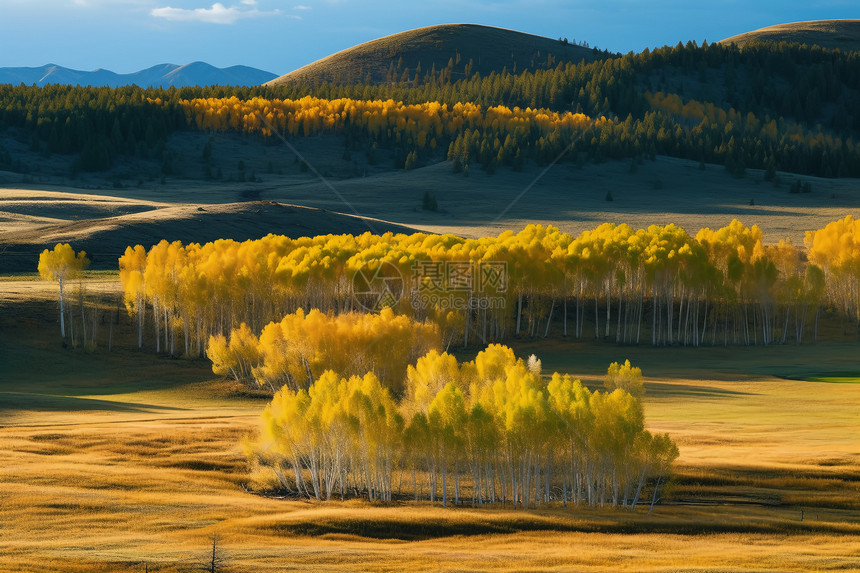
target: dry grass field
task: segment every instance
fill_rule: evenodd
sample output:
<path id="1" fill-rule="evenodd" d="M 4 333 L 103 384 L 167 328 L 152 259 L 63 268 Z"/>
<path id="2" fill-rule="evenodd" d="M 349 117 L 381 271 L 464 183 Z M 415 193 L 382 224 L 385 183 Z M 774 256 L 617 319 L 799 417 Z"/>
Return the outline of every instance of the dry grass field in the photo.
<path id="1" fill-rule="evenodd" d="M 608 571 L 855 571 L 860 563 L 860 373 L 855 340 L 801 347 L 666 349 L 634 348 L 562 340 L 519 343 L 518 354 L 539 353 L 547 370 L 564 370 L 596 383 L 608 362 L 628 357 L 647 374 L 646 415 L 650 429 L 669 432 L 681 447 L 676 476 L 664 502 L 653 510 L 589 510 L 551 506 L 529 511 L 494 508 L 448 508 L 400 501 L 389 507 L 354 501 L 321 504 L 260 496 L 245 491 L 249 476 L 239 443 L 255 430 L 257 417 L 265 402 L 213 377 L 204 361 L 172 360 L 134 351 L 128 332 L 116 338 L 112 352 L 82 353 L 62 349 L 56 336 L 54 289 L 40 281 L 0 280 L 0 489 L 0 571 L 192 571 L 203 563 L 214 534 L 229 571 Z M 108 291 L 108 274 L 93 280 Z M 122 316 L 117 332 L 129 327 Z"/>

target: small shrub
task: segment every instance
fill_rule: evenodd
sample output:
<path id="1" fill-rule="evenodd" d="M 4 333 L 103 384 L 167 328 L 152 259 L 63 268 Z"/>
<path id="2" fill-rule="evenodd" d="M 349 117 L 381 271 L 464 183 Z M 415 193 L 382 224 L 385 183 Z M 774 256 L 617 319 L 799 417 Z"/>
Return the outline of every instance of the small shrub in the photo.
<path id="1" fill-rule="evenodd" d="M 434 212 L 438 210 L 438 203 L 436 198 L 434 194 L 430 193 L 429 191 L 425 191 L 422 202 L 422 209 L 425 210 Z"/>

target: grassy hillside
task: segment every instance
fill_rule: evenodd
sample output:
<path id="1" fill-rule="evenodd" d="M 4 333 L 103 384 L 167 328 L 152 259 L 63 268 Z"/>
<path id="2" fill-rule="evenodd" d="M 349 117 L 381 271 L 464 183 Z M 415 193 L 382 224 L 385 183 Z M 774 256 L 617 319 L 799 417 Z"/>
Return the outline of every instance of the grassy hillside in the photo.
<path id="1" fill-rule="evenodd" d="M 34 271 L 39 252 L 60 242 L 71 242 L 76 249 L 88 251 L 94 269 L 116 269 L 117 259 L 128 245 L 142 244 L 148 247 L 161 241 L 205 242 L 227 237 L 236 240 L 256 239 L 271 233 L 299 236 L 334 233 L 413 232 L 411 227 L 379 220 L 363 207 L 358 210 L 339 200 L 337 188 L 324 186 L 315 190 L 316 200 L 332 199 L 328 205 L 302 207 L 289 198 L 293 187 L 321 181 L 313 171 L 302 167 L 293 154 L 277 148 L 274 152 L 261 143 L 223 134 L 212 137 L 188 133 L 171 136 L 168 147 L 176 152 L 176 172 L 161 180 L 157 162 L 142 159 L 124 160 L 107 172 L 65 178 L 71 158 L 57 155 L 41 160 L 39 175 L 21 175 L 0 171 L 0 274 Z M 380 168 L 368 165 L 358 153 L 355 162 L 343 160 L 340 142 L 306 139 L 295 144 L 302 154 L 313 158 L 313 169 L 337 186 L 340 179 L 376 173 Z M 201 157 L 201 148 L 211 140 L 211 171 L 224 173 L 221 178 L 203 176 L 207 163 Z M 247 175 L 236 168 L 241 162 Z"/>
<path id="2" fill-rule="evenodd" d="M 127 201 L 117 197 L 94 197 L 69 193 L 48 193 L 47 197 L 40 192 L 24 190 L 0 191 L 0 208 L 6 209 L 4 225 L 9 225 L 11 230 L 0 229 L 0 237 L 4 250 L 0 263 L 0 273 L 33 272 L 40 251 L 59 242 L 69 242 L 88 253 L 94 269 L 116 269 L 117 261 L 127 246 L 141 244 L 148 247 L 161 241 L 204 242 L 225 238 L 241 241 L 259 238 L 270 233 L 303 236 L 333 233 L 360 234 L 367 231 L 414 233 L 412 228 L 356 215 L 331 212 L 323 209 L 265 201 L 219 204 L 176 204 Z M 27 212 L 41 213 L 42 217 L 27 215 Z"/>
<path id="3" fill-rule="evenodd" d="M 589 62 L 606 55 L 594 50 L 562 41 L 500 28 L 469 24 L 448 24 L 415 29 L 381 38 L 352 47 L 312 63 L 269 82 L 267 86 L 291 82 L 314 84 L 326 81 L 344 83 L 389 83 L 423 76 L 435 69 L 437 73 L 448 70 L 447 79 L 454 80 L 465 78 L 477 73 L 485 76 L 493 72 L 500 73 L 504 69 L 512 73 L 556 67 L 559 62 Z"/>
<path id="4" fill-rule="evenodd" d="M 742 47 L 755 43 L 777 43 L 781 42 L 807 44 L 829 49 L 838 49 L 844 51 L 860 51 L 860 20 L 821 20 L 790 23 L 776 25 L 763 28 L 724 39 L 719 43 L 728 44 L 735 44 Z"/>
<path id="5" fill-rule="evenodd" d="M 254 239 L 270 232 L 292 236 L 350 232 L 359 234 L 369 228 L 356 214 L 370 218 L 375 233 L 407 228 L 472 237 L 496 235 L 508 229 L 518 231 L 530 223 L 551 224 L 575 235 L 606 220 L 644 228 L 652 224 L 675 223 L 693 234 L 703 227 L 721 228 L 737 218 L 748 225 L 758 224 L 769 244 L 789 237 L 795 245 L 803 245 L 804 231 L 817 229 L 848 214 L 860 217 L 860 193 L 857 179 L 827 179 L 776 172 L 773 182 L 764 180 L 765 171 L 748 169 L 743 177 L 734 177 L 722 167 L 660 156 L 653 161 L 562 162 L 546 170 L 529 162 L 521 171 L 454 173 L 450 164 L 439 156 L 410 171 L 391 169 L 393 150 L 379 150 L 379 163 L 371 166 L 363 152 L 344 159 L 342 140 L 336 135 L 295 139 L 294 144 L 325 180 L 300 167 L 289 150 L 228 134 L 215 134 L 211 169 L 225 173 L 221 180 L 202 179 L 204 164 L 198 149 L 209 137 L 185 134 L 170 136 L 169 148 L 183 149 L 178 175 L 139 184 L 127 174 L 147 168 L 147 162 L 125 163 L 105 173 L 81 175 L 73 181 L 55 174 L 32 178 L 24 184 L 20 175 L 0 172 L 0 269 L 0 273 L 34 271 L 39 252 L 61 240 L 90 253 L 95 268 L 116 268 L 116 257 L 130 244 L 152 245 L 162 239 L 202 242 L 219 238 Z M 236 163 L 241 160 L 263 180 L 259 183 L 236 181 Z M 425 193 L 437 200 L 437 211 L 422 209 Z M 791 193 L 796 180 L 811 185 L 810 193 Z"/>

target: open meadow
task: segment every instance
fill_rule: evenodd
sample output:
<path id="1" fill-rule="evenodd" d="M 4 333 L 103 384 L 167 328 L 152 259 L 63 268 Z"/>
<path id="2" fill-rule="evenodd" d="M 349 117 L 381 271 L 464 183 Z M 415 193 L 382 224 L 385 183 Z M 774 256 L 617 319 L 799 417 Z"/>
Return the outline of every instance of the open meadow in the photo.
<path id="1" fill-rule="evenodd" d="M 557 339 L 513 344 L 518 355 L 539 354 L 547 369 L 569 372 L 596 386 L 609 362 L 629 358 L 646 374 L 645 415 L 650 430 L 670 433 L 681 450 L 669 491 L 653 510 L 563 508 L 558 501 L 535 509 L 449 507 L 398 500 L 388 506 L 358 501 L 320 503 L 257 495 L 246 490 L 250 477 L 240 441 L 255 430 L 266 399 L 213 375 L 206 360 L 174 360 L 134 351 L 128 316 L 120 315 L 111 352 L 82 353 L 63 349 L 56 334 L 55 288 L 45 282 L 6 279 L 0 301 L 0 457 L 0 569 L 7 571 L 186 571 L 201 566 L 217 535 L 218 553 L 234 571 L 372 571 L 514 571 L 617 570 L 640 571 L 830 571 L 855 569 L 860 561 L 860 479 L 860 377 L 854 341 L 748 348 L 651 349 Z M 110 277 L 94 278 L 109 292 Z"/>

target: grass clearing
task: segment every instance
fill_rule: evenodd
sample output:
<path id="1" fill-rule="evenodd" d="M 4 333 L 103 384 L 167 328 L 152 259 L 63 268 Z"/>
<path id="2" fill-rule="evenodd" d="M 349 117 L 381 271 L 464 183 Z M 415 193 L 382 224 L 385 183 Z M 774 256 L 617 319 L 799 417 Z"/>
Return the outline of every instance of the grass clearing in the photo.
<path id="1" fill-rule="evenodd" d="M 835 384 L 856 384 L 860 383 L 860 375 L 856 374 L 849 374 L 845 375 L 839 375 L 819 376 L 807 377 L 806 380 L 810 382 L 819 382 Z"/>

